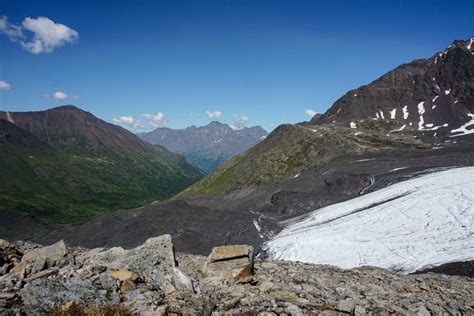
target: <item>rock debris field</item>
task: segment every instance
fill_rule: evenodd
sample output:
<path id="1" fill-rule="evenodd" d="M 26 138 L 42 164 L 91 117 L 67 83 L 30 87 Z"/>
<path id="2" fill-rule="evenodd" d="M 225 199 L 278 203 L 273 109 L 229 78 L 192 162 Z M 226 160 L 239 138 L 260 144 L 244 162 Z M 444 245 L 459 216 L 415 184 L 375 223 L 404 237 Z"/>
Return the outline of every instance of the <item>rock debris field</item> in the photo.
<path id="1" fill-rule="evenodd" d="M 45 247 L 27 242 L 10 242 L 0 239 L 0 315 L 68 315 L 76 313 L 82 315 L 305 315 L 474 315 L 474 282 L 471 278 L 430 273 L 418 275 L 402 275 L 379 268 L 363 267 L 345 270 L 333 266 L 284 261 L 267 261 L 254 258 L 253 247 L 245 245 L 231 245 L 215 247 L 208 257 L 203 256 L 174 253 L 170 234 L 149 239 L 138 247 L 128 250 L 118 247 L 107 249 L 68 248 L 63 241 Z"/>

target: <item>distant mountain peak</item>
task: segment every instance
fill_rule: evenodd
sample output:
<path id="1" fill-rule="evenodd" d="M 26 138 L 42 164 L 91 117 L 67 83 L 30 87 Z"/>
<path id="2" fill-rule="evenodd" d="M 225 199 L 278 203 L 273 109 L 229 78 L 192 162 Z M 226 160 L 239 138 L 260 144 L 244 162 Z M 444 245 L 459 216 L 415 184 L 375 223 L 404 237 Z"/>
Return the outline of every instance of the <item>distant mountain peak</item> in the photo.
<path id="1" fill-rule="evenodd" d="M 51 108 L 46 111 L 54 111 L 69 110 L 82 112 L 86 112 L 77 106 L 73 105 L 66 104 L 68 105 L 63 105 Z"/>
<path id="2" fill-rule="evenodd" d="M 238 154 L 250 148 L 262 140 L 268 134 L 265 130 L 259 126 L 250 127 L 237 130 L 232 129 L 228 124 L 217 121 L 211 121 L 206 125 L 198 127 L 194 126 L 183 129 L 158 128 L 148 133 L 138 133 L 139 137 L 148 142 L 154 144 L 162 145 L 169 150 L 184 155 L 204 171 L 209 172 L 225 161 Z"/>
<path id="3" fill-rule="evenodd" d="M 474 51 L 474 36 L 466 40 L 455 40 L 450 44 L 446 50 L 451 49 L 455 47 L 458 47 L 466 49 L 470 51 Z"/>
<path id="4" fill-rule="evenodd" d="M 208 125 L 227 125 L 227 124 L 219 122 L 220 121 L 215 120 L 211 121 Z"/>

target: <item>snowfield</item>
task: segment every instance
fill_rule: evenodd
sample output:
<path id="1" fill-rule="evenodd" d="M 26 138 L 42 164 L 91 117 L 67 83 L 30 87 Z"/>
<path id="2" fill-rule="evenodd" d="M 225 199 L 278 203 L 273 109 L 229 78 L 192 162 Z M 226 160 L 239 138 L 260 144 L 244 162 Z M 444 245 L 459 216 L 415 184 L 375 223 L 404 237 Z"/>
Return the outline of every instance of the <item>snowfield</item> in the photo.
<path id="1" fill-rule="evenodd" d="M 455 261 L 474 260 L 474 166 L 435 172 L 394 184 L 383 189 L 340 203 L 331 205 L 314 211 L 302 219 L 294 220 L 267 244 L 267 253 L 272 259 L 336 265 L 342 268 L 349 268 L 367 265 L 380 267 L 404 273 L 409 273 L 420 269 Z"/>

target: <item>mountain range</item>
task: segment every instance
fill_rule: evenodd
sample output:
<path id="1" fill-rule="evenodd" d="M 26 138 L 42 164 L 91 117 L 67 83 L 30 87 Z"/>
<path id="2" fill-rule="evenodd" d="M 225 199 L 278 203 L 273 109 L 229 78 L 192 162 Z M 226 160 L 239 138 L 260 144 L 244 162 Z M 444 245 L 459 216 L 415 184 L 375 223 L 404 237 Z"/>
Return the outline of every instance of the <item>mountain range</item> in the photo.
<path id="1" fill-rule="evenodd" d="M 463 173 L 470 174 L 474 165 L 474 125 L 473 119 L 474 89 L 474 39 L 456 42 L 429 59 L 416 60 L 396 68 L 368 85 L 349 91 L 323 114 L 315 116 L 310 122 L 281 125 L 253 147 L 236 155 L 199 180 L 198 171 L 180 158 L 181 168 L 187 170 L 189 186 L 169 200 L 142 206 L 138 208 L 106 213 L 78 226 L 63 226 L 54 230 L 45 229 L 36 233 L 12 231 L 4 236 L 26 237 L 45 244 L 63 238 L 71 244 L 91 247 L 120 245 L 128 248 L 140 245 L 149 237 L 167 233 L 172 234 L 177 251 L 205 254 L 215 245 L 249 243 L 264 257 L 305 259 L 312 262 L 319 257 L 298 255 L 307 252 L 302 245 L 316 245 L 327 252 L 324 258 L 330 258 L 332 246 L 326 244 L 335 239 L 329 234 L 336 228 L 345 231 L 337 236 L 339 255 L 349 254 L 362 249 L 361 260 L 349 259 L 357 265 L 380 263 L 393 270 L 411 272 L 455 260 L 472 260 L 473 254 L 465 236 L 473 235 L 472 228 L 464 223 L 472 216 L 469 199 L 471 181 L 467 179 L 452 179 Z M 12 136 L 9 141 L 17 147 L 31 146 L 43 151 L 75 152 L 77 142 L 90 153 L 103 150 L 92 142 L 84 142 L 73 133 L 64 138 L 39 128 L 11 123 L 22 121 L 16 113 L 3 113 L 4 124 Z M 167 129 L 159 129 L 156 135 L 179 152 L 196 144 L 209 148 L 224 141 L 222 136 L 231 131 L 221 124 L 213 121 L 211 126 L 222 139 L 206 138 L 206 130 L 191 126 L 190 138 Z M 381 252 L 373 250 L 380 245 L 375 234 L 366 233 L 368 240 L 356 240 L 358 230 L 346 231 L 349 224 L 361 226 L 361 221 L 398 247 L 391 249 L 397 254 L 389 257 L 390 249 Z M 450 238 L 436 232 L 455 227 L 444 220 L 433 221 L 433 217 L 455 216 L 456 233 Z M 456 203 L 450 215 L 434 199 L 439 197 Z M 93 139 L 111 149 L 120 140 L 101 137 Z M 144 146 L 140 153 L 154 147 L 134 137 L 137 146 Z M 129 168 L 136 168 L 145 161 L 129 162 Z M 412 254 L 416 242 L 423 249 Z M 306 243 L 294 243 L 299 238 L 308 238 Z M 396 231 L 385 234 L 393 223 Z M 158 147 L 167 155 L 174 155 L 162 147 Z M 17 219 L 16 228 L 26 221 Z M 26 136 L 35 132 L 35 140 Z M 383 221 L 383 212 L 391 222 Z M 454 168 L 464 168 L 453 171 L 442 172 Z M 347 248 L 357 242 L 353 249 Z"/>
<path id="2" fill-rule="evenodd" d="M 70 223 L 84 221 L 98 214 L 124 208 L 134 207 L 157 200 L 169 198 L 201 177 L 201 171 L 187 162 L 184 158 L 168 151 L 164 148 L 146 143 L 129 131 L 99 119 L 90 113 L 73 106 L 62 106 L 45 111 L 33 112 L 0 112 L 0 182 L 0 208 L 4 210 L 15 210 L 33 214 L 41 219 Z"/>
<path id="3" fill-rule="evenodd" d="M 194 164 L 206 173 L 210 172 L 226 161 L 238 154 L 245 151 L 258 143 L 267 136 L 267 132 L 259 126 L 249 127 L 251 128 L 233 129 L 228 125 L 215 121 L 211 121 L 208 125 L 199 127 L 193 126 L 183 129 L 158 128 L 150 132 L 143 133 L 139 133 L 138 136 L 149 143 L 161 145 L 173 152 L 183 155 Z"/>
<path id="4" fill-rule="evenodd" d="M 186 190 L 183 195 L 194 195 L 204 193 L 224 193 L 254 185 L 281 183 L 309 170 L 333 163 L 338 163 L 348 154 L 359 154 L 391 149 L 429 148 L 435 143 L 456 141 L 461 136 L 474 133 L 474 39 L 455 41 L 446 49 L 436 54 L 430 59 L 416 60 L 400 66 L 367 85 L 350 91 L 337 101 L 323 115 L 317 115 L 307 124 L 283 125 L 274 130 L 264 141 L 245 153 L 238 156 L 207 177 Z"/>

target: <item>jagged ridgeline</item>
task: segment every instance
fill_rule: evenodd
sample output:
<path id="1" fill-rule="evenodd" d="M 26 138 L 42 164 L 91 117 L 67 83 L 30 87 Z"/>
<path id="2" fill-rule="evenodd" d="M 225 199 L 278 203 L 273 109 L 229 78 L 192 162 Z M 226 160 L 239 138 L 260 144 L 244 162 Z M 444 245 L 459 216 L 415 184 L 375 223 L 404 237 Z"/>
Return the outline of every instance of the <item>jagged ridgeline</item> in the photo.
<path id="1" fill-rule="evenodd" d="M 187 162 L 184 158 L 167 150 L 160 146 L 151 145 L 141 140 L 135 135 L 122 128 L 98 119 L 90 113 L 72 106 L 63 106 L 45 111 L 33 112 L 0 112 L 0 209 L 20 211 L 39 216 L 42 219 L 63 222 L 81 222 L 101 213 L 118 209 L 136 207 L 152 201 L 171 197 L 203 176 L 200 170 Z"/>
<path id="2" fill-rule="evenodd" d="M 139 133 L 138 136 L 149 143 L 161 145 L 173 152 L 183 155 L 194 164 L 206 173 L 211 172 L 226 161 L 238 154 L 254 146 L 267 136 L 267 132 L 259 126 L 233 130 L 229 125 L 214 121 L 207 125 L 199 127 L 193 126 L 183 129 L 158 128 L 150 132 L 144 133 Z"/>
<path id="3" fill-rule="evenodd" d="M 306 171 L 322 166 L 330 167 L 342 164 L 348 156 L 384 150 L 407 150 L 416 148 L 427 149 L 430 144 L 468 134 L 474 133 L 474 38 L 465 41 L 461 40 L 454 41 L 452 45 L 428 59 L 416 60 L 398 67 L 369 84 L 350 91 L 332 105 L 328 111 L 322 115 L 317 115 L 308 123 L 296 125 L 283 125 L 274 130 L 266 139 L 248 151 L 237 156 L 185 191 L 180 196 L 187 196 L 201 194 L 220 194 L 254 185 L 280 183 L 298 176 Z"/>

